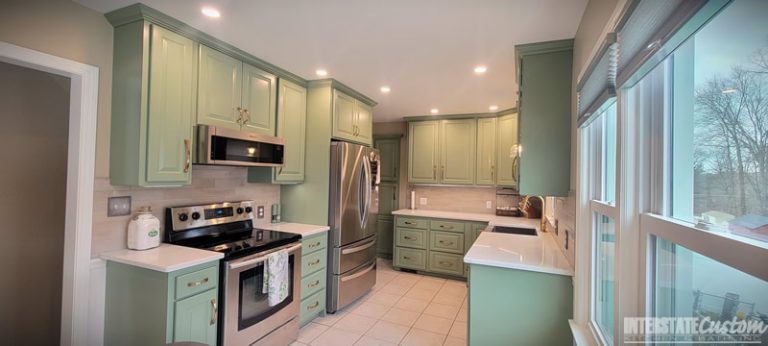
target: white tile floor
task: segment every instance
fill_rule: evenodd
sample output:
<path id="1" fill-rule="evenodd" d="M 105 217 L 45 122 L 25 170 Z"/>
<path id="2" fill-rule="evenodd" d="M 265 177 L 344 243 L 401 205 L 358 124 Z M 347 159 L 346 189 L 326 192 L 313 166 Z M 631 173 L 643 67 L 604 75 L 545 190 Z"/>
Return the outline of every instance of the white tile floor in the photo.
<path id="1" fill-rule="evenodd" d="M 318 345 L 331 345 L 335 346 L 350 345 L 416 345 L 420 346 L 441 345 L 467 345 L 467 290 L 465 282 L 400 272 L 392 269 L 391 261 L 379 259 L 376 285 L 371 292 L 350 306 L 334 314 L 316 319 L 300 330 L 299 340 L 291 346 Z"/>

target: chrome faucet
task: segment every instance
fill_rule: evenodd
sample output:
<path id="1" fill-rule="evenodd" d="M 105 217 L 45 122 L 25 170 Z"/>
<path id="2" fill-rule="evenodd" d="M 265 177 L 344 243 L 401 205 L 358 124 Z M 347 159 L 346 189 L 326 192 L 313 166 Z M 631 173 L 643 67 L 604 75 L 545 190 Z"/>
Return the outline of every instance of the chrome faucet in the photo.
<path id="1" fill-rule="evenodd" d="M 545 199 L 541 196 L 531 195 L 526 195 L 520 203 L 519 208 L 522 214 L 527 217 L 526 207 L 530 204 L 530 198 L 537 198 L 541 200 L 541 209 L 540 232 L 547 232 L 546 229 L 545 203 Z"/>

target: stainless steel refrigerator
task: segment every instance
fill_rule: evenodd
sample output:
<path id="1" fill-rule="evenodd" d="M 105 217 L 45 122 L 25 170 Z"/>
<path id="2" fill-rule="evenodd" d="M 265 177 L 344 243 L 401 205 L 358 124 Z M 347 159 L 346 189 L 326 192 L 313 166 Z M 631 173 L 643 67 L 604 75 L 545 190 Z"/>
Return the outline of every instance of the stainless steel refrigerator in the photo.
<path id="1" fill-rule="evenodd" d="M 330 226 L 329 239 L 328 284 L 326 305 L 328 312 L 333 313 L 358 299 L 373 287 L 376 281 L 376 220 L 378 212 L 378 190 L 380 181 L 379 166 L 380 159 L 378 150 L 365 146 L 344 142 L 332 142 L 331 149 L 329 222 Z"/>

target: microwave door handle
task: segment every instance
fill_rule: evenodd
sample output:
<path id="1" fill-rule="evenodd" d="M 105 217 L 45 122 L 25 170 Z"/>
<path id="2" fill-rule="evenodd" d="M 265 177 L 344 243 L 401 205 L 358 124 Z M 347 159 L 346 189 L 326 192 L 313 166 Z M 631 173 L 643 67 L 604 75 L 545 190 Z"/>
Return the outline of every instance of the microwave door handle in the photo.
<path id="1" fill-rule="evenodd" d="M 232 270 L 252 265 L 258 263 L 263 262 L 267 260 L 269 254 L 285 249 L 289 252 L 292 252 L 296 250 L 301 248 L 302 244 L 298 244 L 291 246 L 268 251 L 265 255 L 241 262 L 229 264 L 228 269 Z"/>

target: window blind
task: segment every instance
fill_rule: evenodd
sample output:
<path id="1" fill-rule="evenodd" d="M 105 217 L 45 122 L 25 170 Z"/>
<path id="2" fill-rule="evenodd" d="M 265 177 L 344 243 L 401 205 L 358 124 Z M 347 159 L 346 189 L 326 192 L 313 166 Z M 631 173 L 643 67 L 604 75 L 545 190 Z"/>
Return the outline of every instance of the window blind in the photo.
<path id="1" fill-rule="evenodd" d="M 578 107 L 578 114 L 577 125 L 581 126 L 589 122 L 590 118 L 593 114 L 597 114 L 604 104 L 615 97 L 616 59 L 616 37 L 615 33 L 609 33 L 601 45 L 596 56 L 594 57 L 577 85 Z"/>

